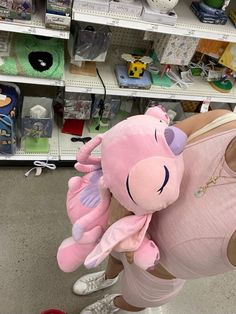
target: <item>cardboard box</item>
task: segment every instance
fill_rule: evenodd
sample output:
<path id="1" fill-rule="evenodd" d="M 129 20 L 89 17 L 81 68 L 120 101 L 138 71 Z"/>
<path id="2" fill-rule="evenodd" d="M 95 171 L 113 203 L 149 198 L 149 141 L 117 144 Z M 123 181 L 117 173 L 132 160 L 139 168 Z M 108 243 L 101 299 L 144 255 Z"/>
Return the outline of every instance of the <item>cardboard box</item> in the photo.
<path id="1" fill-rule="evenodd" d="M 145 22 L 146 21 L 154 23 L 157 23 L 169 25 L 175 25 L 177 20 L 177 15 L 174 10 L 171 11 L 167 13 L 160 13 L 152 10 L 146 2 L 147 1 L 143 1 L 143 7 L 142 18 Z"/>
<path id="2" fill-rule="evenodd" d="M 59 1 L 51 0 L 47 0 L 46 10 L 45 19 L 45 24 L 47 28 L 58 29 L 58 30 L 69 31 L 70 29 L 71 22 L 72 4 L 72 0 L 62 1 L 64 0 L 57 0 Z"/>
<path id="3" fill-rule="evenodd" d="M 161 64 L 185 65 L 189 64 L 196 50 L 199 40 L 198 38 L 184 36 L 165 34 L 157 33 L 154 42 L 154 49 Z"/>
<path id="4" fill-rule="evenodd" d="M 53 124 L 53 118 L 52 99 L 48 98 L 36 97 L 24 97 L 24 98 L 21 117 L 21 124 L 22 134 L 25 136 L 33 138 L 49 138 L 52 136 Z M 46 117 L 42 118 L 32 118 L 30 115 L 30 111 L 32 107 L 36 106 L 39 105 L 46 109 Z"/>
<path id="5" fill-rule="evenodd" d="M 140 0 L 130 1 L 127 2 L 126 0 L 121 0 L 117 1 L 111 1 L 110 3 L 109 12 L 119 14 L 131 16 L 138 17 L 141 15 L 143 8 L 142 2 Z"/>
<path id="6" fill-rule="evenodd" d="M 29 21 L 31 20 L 32 12 L 32 0 L 21 0 L 15 1 L 5 0 L 0 0 L 0 17 L 1 19 L 12 20 L 22 20 Z"/>
<path id="7" fill-rule="evenodd" d="M 70 29 L 71 21 L 71 17 L 64 16 L 55 14 L 47 13 L 46 12 L 45 19 L 45 26 L 48 28 L 56 29 L 58 30 L 69 31 Z"/>
<path id="8" fill-rule="evenodd" d="M 64 114 L 64 119 L 72 119 L 85 120 L 90 119 L 91 113 L 92 101 L 90 100 L 70 100 L 66 99 L 65 101 Z"/>
<path id="9" fill-rule="evenodd" d="M 56 0 L 58 1 L 52 0 L 47 0 L 46 12 L 49 13 L 54 14 L 63 15 L 68 17 L 71 16 L 72 4 L 72 0 Z"/>
<path id="10" fill-rule="evenodd" d="M 73 6 L 74 9 L 85 11 L 89 11 L 107 13 L 109 10 L 109 0 L 75 0 Z"/>

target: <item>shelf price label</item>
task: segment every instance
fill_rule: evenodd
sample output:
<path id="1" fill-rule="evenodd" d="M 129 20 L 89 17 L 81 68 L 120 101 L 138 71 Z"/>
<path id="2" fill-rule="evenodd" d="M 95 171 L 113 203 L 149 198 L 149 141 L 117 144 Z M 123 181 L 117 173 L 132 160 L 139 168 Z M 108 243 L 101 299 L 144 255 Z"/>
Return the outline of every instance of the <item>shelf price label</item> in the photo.
<path id="1" fill-rule="evenodd" d="M 133 97 L 137 97 L 137 91 L 132 91 L 134 92 L 131 92 L 130 96 Z"/>
<path id="2" fill-rule="evenodd" d="M 174 100 L 176 99 L 176 95 L 172 94 L 170 94 L 169 97 L 169 99 Z"/>
<path id="3" fill-rule="evenodd" d="M 60 31 L 59 34 L 59 38 L 61 38 L 66 39 L 67 37 L 67 32 Z"/>
<path id="4" fill-rule="evenodd" d="M 194 30 L 188 30 L 186 33 L 187 36 L 191 36 L 191 37 L 195 36 L 196 31 Z"/>
<path id="5" fill-rule="evenodd" d="M 119 26 L 120 24 L 120 20 L 118 19 L 111 19 L 107 20 L 107 23 L 106 24 L 110 26 Z"/>
<path id="6" fill-rule="evenodd" d="M 26 33 L 35 35 L 37 32 L 36 33 L 36 28 L 34 27 L 30 27 L 26 29 Z"/>
<path id="7" fill-rule="evenodd" d="M 224 34 L 224 35 L 219 36 L 219 40 L 225 41 L 229 41 L 229 35 Z"/>
<path id="8" fill-rule="evenodd" d="M 157 24 L 150 24 L 149 26 L 148 24 L 147 31 L 155 32 L 159 32 L 158 31 L 159 28 Z"/>
<path id="9" fill-rule="evenodd" d="M 54 81 L 54 86 L 62 86 L 63 85 L 62 82 L 63 81 L 57 80 Z"/>
<path id="10" fill-rule="evenodd" d="M 91 87 L 87 87 L 86 89 L 86 93 L 92 93 L 92 88 Z"/>
<path id="11" fill-rule="evenodd" d="M 80 92 L 87 93 L 92 93 L 92 87 L 84 87 L 86 88 L 82 88 Z"/>

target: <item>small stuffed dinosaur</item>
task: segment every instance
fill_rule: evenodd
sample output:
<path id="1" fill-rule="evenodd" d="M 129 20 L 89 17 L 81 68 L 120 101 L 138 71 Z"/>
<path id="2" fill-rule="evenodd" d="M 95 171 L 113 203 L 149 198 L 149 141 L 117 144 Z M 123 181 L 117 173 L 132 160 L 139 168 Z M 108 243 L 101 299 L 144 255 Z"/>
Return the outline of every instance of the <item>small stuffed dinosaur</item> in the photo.
<path id="1" fill-rule="evenodd" d="M 148 269 L 155 266 L 160 257 L 158 247 L 148 236 L 147 231 L 154 212 L 164 209 L 178 198 L 180 185 L 184 169 L 182 153 L 186 143 L 187 137 L 181 130 L 173 126 L 168 127 L 169 119 L 161 107 L 153 107 L 148 109 L 145 115 L 139 115 L 131 117 L 119 123 L 103 134 L 97 136 L 85 145 L 78 153 L 75 168 L 86 175 L 70 179 L 67 200 L 67 209 L 68 215 L 73 225 L 71 238 L 64 240 L 59 248 L 57 256 L 59 267 L 67 273 L 75 270 L 84 263 L 87 268 L 97 267 L 112 251 L 121 252 L 134 251 L 134 264 L 144 269 Z M 108 210 L 112 194 L 122 205 L 133 214 L 118 220 L 108 228 Z M 101 144 L 101 158 L 91 156 L 92 151 Z"/>

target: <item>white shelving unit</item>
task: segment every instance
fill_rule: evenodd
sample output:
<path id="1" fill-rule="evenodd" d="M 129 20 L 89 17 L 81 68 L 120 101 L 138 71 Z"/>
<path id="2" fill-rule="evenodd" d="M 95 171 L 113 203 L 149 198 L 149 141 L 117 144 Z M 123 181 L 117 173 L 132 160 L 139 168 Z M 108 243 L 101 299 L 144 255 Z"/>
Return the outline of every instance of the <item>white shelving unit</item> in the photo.
<path id="1" fill-rule="evenodd" d="M 21 149 L 18 149 L 15 155 L 11 156 L 6 156 L 0 155 L 0 161 L 4 160 L 9 161 L 27 161 L 42 160 L 46 160 L 57 161 L 60 159 L 59 146 L 59 129 L 56 123 L 54 125 L 53 133 L 52 131 L 52 136 L 49 140 L 49 145 L 50 149 L 48 154 L 36 153 L 38 154 L 32 153 L 25 153 L 24 148 L 24 144 L 23 139 L 21 145 Z"/>
<path id="2" fill-rule="evenodd" d="M 230 21 L 225 25 L 213 25 L 209 24 L 201 23 L 191 10 L 190 5 L 191 1 L 181 0 L 175 9 L 178 16 L 177 22 L 175 26 L 163 25 L 164 24 L 151 23 L 143 21 L 140 17 L 138 18 L 115 14 L 109 13 L 101 13 L 91 12 L 87 11 L 73 10 L 73 19 L 79 21 L 101 24 L 106 24 L 106 25 L 147 31 L 156 32 L 179 35 L 202 38 L 220 40 L 225 41 L 236 42 L 236 30 L 233 25 Z"/>
<path id="3" fill-rule="evenodd" d="M 9 82 L 20 83 L 31 84 L 40 85 L 59 86 L 63 86 L 65 85 L 64 80 L 58 80 L 42 78 L 27 77 L 23 76 L 7 75 L 0 74 L 0 82 Z"/>
<path id="4" fill-rule="evenodd" d="M 52 37 L 65 39 L 69 39 L 69 37 L 70 33 L 67 31 L 63 31 L 50 29 L 45 27 L 43 11 L 38 13 L 33 15 L 31 21 L 24 24 L 23 23 L 0 21 L 0 31 L 4 31 L 29 34 L 36 35 Z"/>
<path id="5" fill-rule="evenodd" d="M 84 144 L 81 142 L 73 142 L 71 141 L 72 135 L 66 134 L 59 132 L 59 151 L 60 159 L 64 161 L 75 161 L 76 157 L 76 155 L 79 150 Z M 85 123 L 85 126 L 83 130 L 83 137 L 92 136 L 90 137 L 94 137 L 98 134 L 93 133 L 89 133 L 89 131 Z M 99 146 L 91 153 L 95 156 L 99 156 L 100 154 L 100 148 Z"/>
<path id="6" fill-rule="evenodd" d="M 189 7 L 191 0 L 181 0 L 176 8 L 178 19 L 175 26 L 170 26 L 154 23 L 145 22 L 141 18 L 137 18 L 109 13 L 103 14 L 92 12 L 73 10 L 73 20 L 102 24 L 112 26 L 113 38 L 113 44 L 129 47 L 128 49 L 137 47 L 144 48 L 147 43 L 143 41 L 143 31 L 157 32 L 171 34 L 227 41 L 236 43 L 236 30 L 230 21 L 225 25 L 214 25 L 201 23 L 193 13 Z M 189 100 L 236 103 L 236 87 L 228 94 L 223 94 L 215 90 L 201 78 L 195 78 L 194 84 L 185 91 L 177 86 L 173 86 L 170 88 L 161 88 L 153 85 L 150 90 L 125 89 L 119 88 L 114 71 L 114 65 L 119 61 L 120 51 L 114 54 L 111 50 L 105 63 L 96 64 L 101 76 L 106 86 L 106 93 L 110 95 L 166 99 L 175 100 Z M 14 156 L 0 156 L 0 161 L 8 160 L 11 161 L 32 161 L 36 160 L 67 161 L 75 161 L 76 153 L 83 144 L 80 142 L 71 142 L 71 135 L 61 133 L 56 123 L 55 124 L 52 137 L 50 140 L 50 150 L 48 154 L 26 154 L 23 148 L 17 151 Z M 68 65 L 66 65 L 64 78 L 60 80 L 43 79 L 18 76 L 0 75 L 0 81 L 41 85 L 58 86 L 65 86 L 65 91 L 70 92 L 104 94 L 104 89 L 98 77 L 93 77 L 70 74 Z M 43 12 L 34 15 L 31 23 L 15 23 L 0 21 L 0 30 L 12 32 L 53 37 L 65 39 L 69 39 L 69 32 L 49 29 L 45 28 Z M 89 131 L 85 127 L 83 136 L 89 136 Z M 99 155 L 100 151 L 98 147 L 93 154 Z M 91 137 L 96 134 L 90 134 Z"/>
<path id="7" fill-rule="evenodd" d="M 60 127 L 57 122 L 55 122 L 53 131 L 52 136 L 49 140 L 49 154 L 36 153 L 38 154 L 32 153 L 24 153 L 24 140 L 22 140 L 21 146 L 22 148 L 17 150 L 16 154 L 12 156 L 6 156 L 0 155 L 0 162 L 4 160 L 9 161 L 32 161 L 37 160 L 42 161 L 40 160 L 59 161 L 59 160 L 66 161 L 75 161 L 76 157 L 76 154 L 80 148 L 84 145 L 82 142 L 72 142 L 71 139 L 73 137 L 77 137 L 72 135 L 63 133 L 60 131 Z M 83 133 L 83 137 L 91 136 L 92 137 L 96 136 L 96 134 L 91 134 L 85 126 Z M 98 146 L 92 154 L 97 156 L 101 153 Z"/>
<path id="8" fill-rule="evenodd" d="M 177 86 L 173 86 L 170 88 L 163 88 L 152 85 L 151 89 L 147 90 L 139 89 L 131 89 L 119 88 L 114 71 L 114 63 L 97 64 L 101 76 L 105 84 L 107 95 L 112 95 L 138 97 L 155 98 L 175 100 L 188 100 L 203 101 L 207 100 L 213 102 L 224 102 L 235 103 L 236 99 L 236 89 L 234 88 L 229 94 L 225 94 L 218 92 L 215 90 L 201 78 L 195 78 L 195 82 L 192 86 L 185 90 L 182 89 Z M 70 92 L 87 93 L 104 94 L 104 89 L 98 77 L 91 77 L 71 74 L 67 68 L 65 72 L 65 91 Z"/>

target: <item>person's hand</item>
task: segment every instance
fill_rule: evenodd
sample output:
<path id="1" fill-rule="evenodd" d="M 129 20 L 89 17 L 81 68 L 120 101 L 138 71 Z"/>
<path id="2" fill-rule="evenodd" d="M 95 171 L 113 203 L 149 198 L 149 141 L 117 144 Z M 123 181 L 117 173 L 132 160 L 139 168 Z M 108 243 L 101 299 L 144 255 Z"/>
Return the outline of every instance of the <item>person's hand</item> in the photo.
<path id="1" fill-rule="evenodd" d="M 122 218 L 133 214 L 124 207 L 113 197 L 112 197 L 109 209 L 109 218 L 108 225 L 110 226 L 117 221 Z M 131 264 L 133 263 L 134 257 L 134 253 L 132 252 L 126 252 L 125 254 L 128 262 Z"/>
<path id="2" fill-rule="evenodd" d="M 113 197 L 112 196 L 111 201 L 109 208 L 109 216 L 108 225 L 110 226 L 117 221 L 122 218 L 133 214 L 124 207 Z"/>

